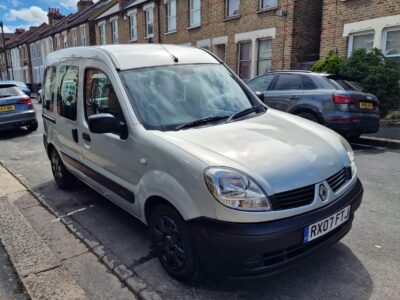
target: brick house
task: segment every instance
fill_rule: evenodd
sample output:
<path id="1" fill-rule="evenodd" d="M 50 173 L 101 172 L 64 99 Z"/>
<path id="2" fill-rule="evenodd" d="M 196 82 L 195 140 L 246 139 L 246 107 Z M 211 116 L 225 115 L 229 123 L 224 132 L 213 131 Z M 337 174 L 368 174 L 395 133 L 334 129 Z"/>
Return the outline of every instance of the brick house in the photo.
<path id="1" fill-rule="evenodd" d="M 311 0 L 296 1 L 292 0 L 224 0 L 163 0 L 155 1 L 133 0 L 128 1 L 120 0 L 96 19 L 96 44 L 129 43 L 135 42 L 140 43 L 150 42 L 180 44 L 202 47 L 214 52 L 245 80 L 271 69 L 288 69 L 306 67 L 308 61 L 315 61 L 319 55 L 322 2 Z"/>
<path id="2" fill-rule="evenodd" d="M 386 57 L 400 62 L 400 1 L 398 0 L 323 0 L 323 12 L 320 54 L 322 58 L 331 51 L 335 52 L 344 57 L 351 55 L 352 51 L 359 48 L 366 48 L 368 51 L 375 47 L 381 49 Z"/>

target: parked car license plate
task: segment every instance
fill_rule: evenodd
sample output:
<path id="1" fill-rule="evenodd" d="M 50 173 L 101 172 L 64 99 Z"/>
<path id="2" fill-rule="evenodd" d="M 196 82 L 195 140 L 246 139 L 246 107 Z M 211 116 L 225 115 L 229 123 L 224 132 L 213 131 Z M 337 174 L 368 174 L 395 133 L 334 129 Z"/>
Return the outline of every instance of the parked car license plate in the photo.
<path id="1" fill-rule="evenodd" d="M 15 106 L 13 105 L 7 105 L 3 106 L 0 106 L 0 112 L 4 112 L 11 111 L 15 110 Z"/>
<path id="2" fill-rule="evenodd" d="M 324 219 L 312 224 L 305 227 L 304 232 L 304 243 L 307 243 L 328 233 L 347 221 L 349 219 L 351 206 L 348 206 L 330 216 Z"/>
<path id="3" fill-rule="evenodd" d="M 360 107 L 360 108 L 365 109 L 373 109 L 373 104 L 371 103 L 365 102 L 361 102 L 359 103 Z"/>

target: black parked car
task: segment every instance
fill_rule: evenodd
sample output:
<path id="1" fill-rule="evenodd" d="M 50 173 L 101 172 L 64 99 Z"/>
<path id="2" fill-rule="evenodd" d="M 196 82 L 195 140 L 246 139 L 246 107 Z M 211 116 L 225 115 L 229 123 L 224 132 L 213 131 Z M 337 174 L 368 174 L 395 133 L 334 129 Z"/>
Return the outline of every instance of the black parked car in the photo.
<path id="1" fill-rule="evenodd" d="M 255 92 L 262 92 L 264 99 L 263 101 L 270 107 L 294 114 L 324 125 L 334 130 L 347 137 L 357 137 L 362 134 L 378 132 L 380 123 L 379 110 L 379 102 L 377 98 L 363 89 L 360 84 L 349 78 L 336 75 L 323 74 L 304 71 L 276 71 L 266 73 L 247 82 L 248 86 Z"/>

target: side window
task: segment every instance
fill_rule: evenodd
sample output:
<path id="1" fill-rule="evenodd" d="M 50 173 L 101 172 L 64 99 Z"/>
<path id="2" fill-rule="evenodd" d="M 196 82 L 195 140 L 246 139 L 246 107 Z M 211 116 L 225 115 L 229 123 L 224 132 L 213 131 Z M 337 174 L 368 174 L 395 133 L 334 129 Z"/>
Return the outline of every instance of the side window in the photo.
<path id="1" fill-rule="evenodd" d="M 274 75 L 267 75 L 265 76 L 261 76 L 255 79 L 248 83 L 248 85 L 253 92 L 263 92 L 267 90 L 272 81 L 274 77 Z"/>
<path id="2" fill-rule="evenodd" d="M 52 66 L 46 68 L 44 83 L 43 94 L 43 99 L 42 104 L 44 109 L 51 111 L 53 111 L 54 86 L 56 77 L 56 68 Z"/>
<path id="3" fill-rule="evenodd" d="M 302 88 L 302 83 L 301 76 L 297 75 L 287 74 L 281 74 L 275 84 L 273 90 L 301 90 Z"/>
<path id="4" fill-rule="evenodd" d="M 306 76 L 302 76 L 303 91 L 304 90 L 312 90 L 317 89 L 317 87 L 314 82 L 311 78 Z"/>
<path id="5" fill-rule="evenodd" d="M 78 78 L 79 72 L 78 67 L 72 66 L 63 66 L 59 69 L 58 80 L 57 103 L 57 110 L 58 114 L 64 117 L 72 120 L 76 120 L 77 112 L 77 98 Z"/>
<path id="6" fill-rule="evenodd" d="M 122 111 L 117 97 L 113 87 L 111 83 L 106 74 L 101 71 L 97 69 L 87 69 L 85 72 L 85 116 L 87 120 L 89 116 L 96 114 L 104 113 L 108 113 L 113 115 L 122 121 L 123 119 Z"/>

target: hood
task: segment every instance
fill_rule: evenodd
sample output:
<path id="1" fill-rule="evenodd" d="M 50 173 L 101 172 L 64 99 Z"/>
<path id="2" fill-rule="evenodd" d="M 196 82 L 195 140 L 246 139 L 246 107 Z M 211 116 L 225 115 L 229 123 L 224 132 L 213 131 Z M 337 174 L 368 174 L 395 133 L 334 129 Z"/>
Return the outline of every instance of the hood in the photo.
<path id="1" fill-rule="evenodd" d="M 268 194 L 272 194 L 313 184 L 324 180 L 337 172 L 349 163 L 346 152 L 340 141 L 339 136 L 329 129 L 302 118 L 268 108 L 268 112 L 256 117 L 226 124 L 169 132 L 154 132 L 160 137 L 177 146 L 201 160 L 210 166 L 220 166 L 238 169 L 254 178 L 265 190 Z"/>

